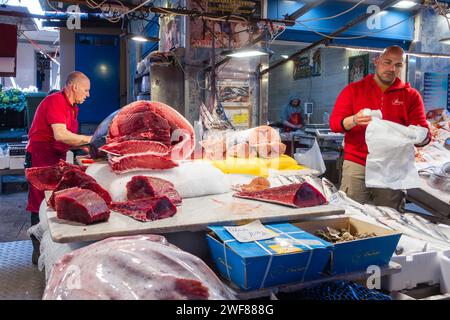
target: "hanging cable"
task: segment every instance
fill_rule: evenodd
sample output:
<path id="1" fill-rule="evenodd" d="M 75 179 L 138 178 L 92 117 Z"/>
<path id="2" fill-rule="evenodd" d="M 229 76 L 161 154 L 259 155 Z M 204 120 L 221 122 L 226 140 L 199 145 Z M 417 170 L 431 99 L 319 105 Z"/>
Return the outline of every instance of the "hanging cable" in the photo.
<path id="1" fill-rule="evenodd" d="M 345 14 L 353 10 L 357 7 L 362 3 L 366 1 L 367 0 L 362 0 L 349 9 L 336 15 L 328 17 L 318 18 L 314 18 L 303 20 L 298 20 L 296 21 L 304 23 L 307 22 L 316 21 L 333 19 L 340 16 Z"/>
<path id="2" fill-rule="evenodd" d="M 382 32 L 402 23 L 407 20 L 411 18 L 412 17 L 408 17 L 388 27 L 372 32 L 370 32 L 364 35 L 351 37 L 342 37 L 330 36 L 323 33 L 319 32 L 304 24 L 300 22 L 296 22 L 301 25 L 310 31 L 311 31 L 317 34 L 330 39 L 346 40 L 353 39 L 359 39 L 368 37 L 374 34 L 376 34 Z"/>

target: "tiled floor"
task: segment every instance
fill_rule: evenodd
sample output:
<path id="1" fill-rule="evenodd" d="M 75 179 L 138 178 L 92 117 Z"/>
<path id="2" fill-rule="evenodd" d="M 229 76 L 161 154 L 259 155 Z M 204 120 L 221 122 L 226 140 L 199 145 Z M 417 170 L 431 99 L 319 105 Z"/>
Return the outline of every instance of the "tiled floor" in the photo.
<path id="1" fill-rule="evenodd" d="M 31 240 L 24 241 L 4 242 L 0 243 L 0 300 L 38 300 L 42 298 L 43 293 L 45 286 L 45 277 L 44 272 L 40 272 L 36 266 L 31 263 L 32 247 Z"/>
<path id="2" fill-rule="evenodd" d="M 27 192 L 21 192 L 5 195 L 0 195 L 0 299 L 18 300 L 41 299 L 45 284 L 44 273 L 39 271 L 37 267 L 31 263 L 32 249 L 32 245 L 27 234 L 27 230 L 30 226 L 30 213 L 25 210 L 27 199 Z"/>
<path id="3" fill-rule="evenodd" d="M 0 195 L 0 243 L 4 242 L 22 240 L 29 240 L 27 234 L 27 230 L 30 226 L 30 213 L 25 210 L 27 202 L 27 192 L 21 192 L 5 195 Z"/>

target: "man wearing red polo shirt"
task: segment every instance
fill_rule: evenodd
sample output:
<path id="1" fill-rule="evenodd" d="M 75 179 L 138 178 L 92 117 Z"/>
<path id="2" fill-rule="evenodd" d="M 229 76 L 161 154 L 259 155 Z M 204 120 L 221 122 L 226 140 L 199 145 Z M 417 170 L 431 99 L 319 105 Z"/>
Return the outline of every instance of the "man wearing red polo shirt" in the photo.
<path id="1" fill-rule="evenodd" d="M 41 102 L 36 111 L 29 133 L 29 141 L 27 147 L 27 152 L 26 167 L 37 167 L 53 165 L 59 162 L 60 159 L 65 160 L 67 152 L 71 146 L 77 146 L 89 143 L 92 137 L 77 134 L 78 130 L 78 105 L 84 102 L 87 97 L 89 97 L 90 83 L 89 79 L 81 72 L 74 71 L 68 75 L 65 86 L 61 91 L 49 95 Z M 41 203 L 44 198 L 44 192 L 36 189 L 30 183 L 29 188 L 27 210 L 31 212 L 31 225 L 39 223 L 39 208 Z M 33 254 L 33 262 L 36 263 L 38 254 L 37 241 L 32 238 L 35 251 Z"/>
<path id="2" fill-rule="evenodd" d="M 367 188 L 365 184 L 365 167 L 368 150 L 365 140 L 365 132 L 368 124 L 371 120 L 371 116 L 365 115 L 363 109 L 380 110 L 382 114 L 382 119 L 390 121 L 407 126 L 417 125 L 429 128 L 426 119 L 423 101 L 419 93 L 407 83 L 403 83 L 399 78 L 400 72 L 404 65 L 405 52 L 398 46 L 390 46 L 384 50 L 374 62 L 375 66 L 375 74 L 370 74 L 360 81 L 352 83 L 345 87 L 338 97 L 330 118 L 330 127 L 332 131 L 345 133 L 344 144 L 344 159 L 341 185 L 340 189 L 345 192 L 350 198 L 361 203 L 372 203 L 379 206 L 389 206 L 402 212 L 404 204 L 404 191 L 378 188 Z M 430 140 L 430 133 L 427 138 L 418 146 L 426 145 Z"/>

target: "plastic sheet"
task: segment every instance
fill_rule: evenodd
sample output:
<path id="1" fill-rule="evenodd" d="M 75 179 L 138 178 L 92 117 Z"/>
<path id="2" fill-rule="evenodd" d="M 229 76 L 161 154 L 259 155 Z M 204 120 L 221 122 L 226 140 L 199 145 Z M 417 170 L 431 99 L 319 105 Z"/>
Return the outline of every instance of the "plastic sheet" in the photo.
<path id="1" fill-rule="evenodd" d="M 373 117 L 366 130 L 365 138 L 369 153 L 367 157 L 366 166 L 366 187 L 388 188 L 396 190 L 400 189 L 419 188 L 421 183 L 415 164 L 415 154 L 414 145 L 422 142 L 427 136 L 428 129 L 426 128 L 411 125 L 408 127 L 389 121 L 383 120 Z"/>
<path id="2" fill-rule="evenodd" d="M 74 251 L 66 255 L 54 265 L 43 296 L 44 300 L 61 299 L 75 300 L 84 299 L 164 300 L 203 299 L 235 299 L 232 294 L 202 260 L 168 243 L 164 236 L 152 235 L 142 235 L 127 237 L 112 237 Z"/>

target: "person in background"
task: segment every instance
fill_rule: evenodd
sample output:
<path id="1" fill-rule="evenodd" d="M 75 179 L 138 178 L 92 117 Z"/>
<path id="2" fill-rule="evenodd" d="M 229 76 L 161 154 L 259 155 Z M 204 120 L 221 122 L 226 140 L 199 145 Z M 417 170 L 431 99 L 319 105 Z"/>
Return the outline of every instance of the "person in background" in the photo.
<path id="1" fill-rule="evenodd" d="M 282 108 L 281 113 L 281 121 L 284 127 L 284 131 L 287 132 L 298 130 L 304 127 L 304 116 L 303 109 L 301 106 L 301 100 L 298 95 L 291 95 L 289 98 L 288 103 Z"/>
<path id="2" fill-rule="evenodd" d="M 363 204 L 370 203 L 379 206 L 388 206 L 402 212 L 405 201 L 405 194 L 403 190 L 397 190 L 378 188 L 367 188 L 365 184 L 365 167 L 368 150 L 365 140 L 365 133 L 367 126 L 371 120 L 371 116 L 364 115 L 363 109 L 381 110 L 383 119 L 407 126 L 416 125 L 428 128 L 423 101 L 419 93 L 407 83 L 402 82 L 399 77 L 404 64 L 405 53 L 400 46 L 389 46 L 375 60 L 375 73 L 367 76 L 361 80 L 350 84 L 339 94 L 330 118 L 330 127 L 332 131 L 344 133 L 344 160 L 342 170 L 342 179 L 340 189 L 346 193 L 352 199 Z M 424 146 L 430 142 L 430 133 L 427 138 L 418 146 Z"/>
<path id="3" fill-rule="evenodd" d="M 65 86 L 62 90 L 49 95 L 42 100 L 37 109 L 29 132 L 29 140 L 26 149 L 26 159 L 25 168 L 48 166 L 57 164 L 60 159 L 65 160 L 67 152 L 71 146 L 79 146 L 90 142 L 91 137 L 77 134 L 78 130 L 78 104 L 82 104 L 89 95 L 90 87 L 90 82 L 87 76 L 80 72 L 74 71 L 68 75 Z M 26 210 L 31 212 L 31 225 L 39 224 L 39 208 L 41 203 L 45 196 L 43 191 L 38 190 L 29 184 L 28 202 Z M 36 264 L 39 256 L 39 243 L 36 238 L 32 235 L 33 249 L 32 263 Z"/>

